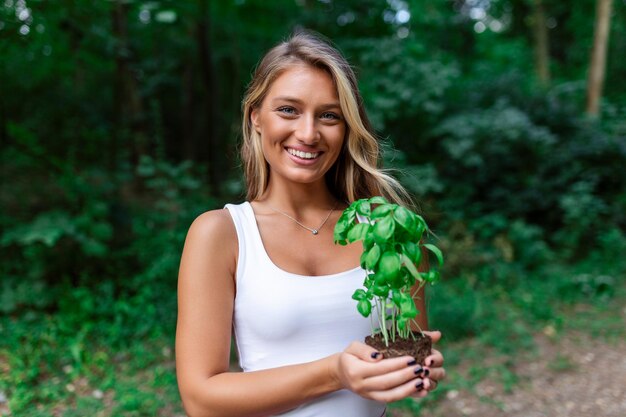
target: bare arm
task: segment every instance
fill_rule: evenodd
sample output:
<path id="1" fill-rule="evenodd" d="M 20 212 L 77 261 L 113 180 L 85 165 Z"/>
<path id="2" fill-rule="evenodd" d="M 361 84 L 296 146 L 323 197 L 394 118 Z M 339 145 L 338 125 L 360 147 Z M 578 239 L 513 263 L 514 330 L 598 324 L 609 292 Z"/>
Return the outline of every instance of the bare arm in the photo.
<path id="1" fill-rule="evenodd" d="M 429 328 L 428 321 L 425 285 L 421 285 L 417 281 L 411 291 L 415 294 L 414 299 L 415 304 L 420 313 L 416 318 L 417 324 L 411 322 L 412 330 L 417 331 L 423 331 L 431 337 L 434 343 L 438 342 L 441 337 L 440 331 L 427 331 Z M 445 378 L 446 373 L 443 364 L 444 360 L 442 354 L 437 349 L 432 349 L 432 354 L 425 359 L 425 363 L 429 368 L 428 376 L 424 380 L 424 386 L 425 390 L 432 390 L 436 388 L 437 382 Z M 418 271 L 425 272 L 429 270 L 428 250 L 422 249 L 422 255 L 420 263 L 418 267 Z"/>
<path id="2" fill-rule="evenodd" d="M 325 394 L 346 387 L 364 397 L 384 401 L 393 401 L 408 396 L 416 391 L 412 381 L 415 376 L 405 357 L 385 360 L 371 358 L 372 348 L 360 343 L 354 343 L 343 352 L 313 362 L 253 372 L 229 372 L 229 360 L 235 291 L 235 276 L 237 256 L 237 237 L 230 215 L 224 210 L 217 210 L 200 215 L 190 227 L 183 251 L 179 274 L 176 355 L 177 374 L 180 392 L 187 413 L 193 417 L 216 416 L 263 416 L 287 410 Z"/>
<path id="3" fill-rule="evenodd" d="M 415 331 L 424 331 L 429 329 L 428 322 L 427 307 L 425 299 L 425 285 L 421 285 L 420 281 L 417 281 L 411 290 L 411 294 L 414 294 L 414 300 L 417 310 L 421 313 L 416 317 L 417 325 L 411 322 L 411 329 Z M 418 272 L 425 272 L 429 270 L 428 251 L 423 249 L 420 263 L 418 267 Z"/>

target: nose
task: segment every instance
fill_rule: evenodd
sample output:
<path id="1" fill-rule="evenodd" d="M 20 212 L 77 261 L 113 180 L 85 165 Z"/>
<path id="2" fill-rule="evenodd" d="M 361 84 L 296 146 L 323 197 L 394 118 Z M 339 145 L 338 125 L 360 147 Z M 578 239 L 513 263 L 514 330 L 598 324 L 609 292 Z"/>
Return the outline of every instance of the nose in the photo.
<path id="1" fill-rule="evenodd" d="M 294 134 L 295 138 L 300 142 L 304 144 L 315 144 L 319 139 L 319 133 L 315 118 L 314 116 L 310 115 L 304 115 L 298 119 L 297 125 Z"/>

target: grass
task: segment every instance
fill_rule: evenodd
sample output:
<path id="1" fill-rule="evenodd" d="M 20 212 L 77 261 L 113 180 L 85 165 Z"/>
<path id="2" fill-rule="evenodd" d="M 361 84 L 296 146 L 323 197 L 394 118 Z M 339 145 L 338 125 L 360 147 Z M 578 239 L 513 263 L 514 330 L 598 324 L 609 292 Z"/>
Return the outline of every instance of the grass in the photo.
<path id="1" fill-rule="evenodd" d="M 137 339 L 114 349 L 105 341 L 89 338 L 94 334 L 86 332 L 68 333 L 62 330 L 63 317 L 30 312 L 20 317 L 1 317 L 0 329 L 5 336 L 0 345 L 0 361 L 3 373 L 0 382 L 0 390 L 8 399 L 8 407 L 15 416 L 33 417 L 54 416 L 66 417 L 77 416 L 166 416 L 183 415 L 176 383 L 173 354 L 173 333 Z"/>

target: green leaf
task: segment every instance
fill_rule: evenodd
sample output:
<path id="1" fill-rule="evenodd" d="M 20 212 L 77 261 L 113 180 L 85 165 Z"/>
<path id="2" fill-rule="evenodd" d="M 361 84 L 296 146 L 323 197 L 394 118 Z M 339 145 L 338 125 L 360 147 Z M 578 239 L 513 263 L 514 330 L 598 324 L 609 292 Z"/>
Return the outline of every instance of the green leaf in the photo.
<path id="1" fill-rule="evenodd" d="M 347 240 L 350 242 L 354 242 L 359 240 L 363 240 L 366 236 L 371 226 L 367 223 L 360 223 L 355 225 L 351 228 L 347 234 Z"/>
<path id="2" fill-rule="evenodd" d="M 375 284 L 372 288 L 372 293 L 377 296 L 382 297 L 387 297 L 389 293 L 390 289 L 388 285 L 383 283 L 384 284 L 379 285 L 375 283 Z"/>
<path id="3" fill-rule="evenodd" d="M 345 209 L 338 220 L 338 223 L 343 222 L 347 227 L 351 226 L 356 218 L 356 210 L 354 206 L 355 202 L 353 204 Z"/>
<path id="4" fill-rule="evenodd" d="M 403 266 L 404 265 L 412 276 L 416 279 L 422 280 L 421 279 L 420 275 L 412 260 L 405 254 L 401 254 Z"/>
<path id="5" fill-rule="evenodd" d="M 369 316 L 371 312 L 371 303 L 368 299 L 363 299 L 359 301 L 357 305 L 357 309 L 360 314 L 365 317 Z"/>
<path id="6" fill-rule="evenodd" d="M 364 200 L 359 200 L 358 204 L 356 205 L 356 209 L 357 213 L 363 216 L 368 217 L 371 215 L 371 206 L 368 200 L 362 199 Z"/>
<path id="7" fill-rule="evenodd" d="M 428 228 L 426 223 L 422 216 L 417 215 L 413 213 L 412 214 L 413 218 L 414 216 L 415 226 L 415 231 L 419 236 L 420 239 L 425 230 L 429 229 Z"/>
<path id="8" fill-rule="evenodd" d="M 434 284 L 440 279 L 440 275 L 439 271 L 435 270 L 431 270 L 425 273 L 420 273 L 424 281 Z"/>
<path id="9" fill-rule="evenodd" d="M 375 244 L 375 238 L 370 228 L 370 231 L 366 236 L 363 242 L 364 251 L 365 250 L 370 250 Z"/>
<path id="10" fill-rule="evenodd" d="M 335 243 L 337 243 L 341 241 L 345 241 L 345 240 L 347 236 L 347 231 L 349 227 L 345 220 L 343 220 L 340 218 L 335 226 L 333 236 Z"/>
<path id="11" fill-rule="evenodd" d="M 392 294 L 391 298 L 394 304 L 399 308 L 401 304 L 402 300 L 401 292 L 397 289 L 392 289 Z"/>
<path id="12" fill-rule="evenodd" d="M 388 204 L 388 202 L 384 197 L 380 196 L 374 196 L 369 199 L 370 204 Z"/>
<path id="13" fill-rule="evenodd" d="M 395 230 L 395 222 L 391 216 L 388 216 L 375 223 L 373 228 L 373 232 L 375 239 L 378 243 L 384 243 L 392 237 Z"/>
<path id="14" fill-rule="evenodd" d="M 375 273 L 377 274 L 373 274 L 372 276 L 374 280 L 374 286 L 383 286 L 387 285 L 387 278 L 384 274 L 380 273 Z"/>
<path id="15" fill-rule="evenodd" d="M 419 274 L 421 278 L 422 281 L 430 282 L 431 276 L 430 271 L 426 272 L 420 272 Z"/>
<path id="16" fill-rule="evenodd" d="M 338 220 L 335 226 L 334 231 L 336 233 L 344 233 L 350 228 L 350 224 L 348 221 L 347 217 L 341 216 Z"/>
<path id="17" fill-rule="evenodd" d="M 402 330 L 406 329 L 407 325 L 407 324 L 409 321 L 410 320 L 401 316 L 397 318 L 397 325 L 398 329 Z"/>
<path id="18" fill-rule="evenodd" d="M 389 204 L 382 204 L 373 209 L 371 213 L 371 218 L 374 219 L 380 218 L 384 217 L 390 213 L 393 207 Z"/>
<path id="19" fill-rule="evenodd" d="M 357 300 L 359 301 L 367 298 L 367 296 L 366 292 L 362 289 L 358 289 L 353 293 L 352 298 L 352 299 Z"/>
<path id="20" fill-rule="evenodd" d="M 400 316 L 404 318 L 411 319 L 416 317 L 417 313 L 417 309 L 414 301 L 409 294 L 405 293 L 401 293 L 400 312 Z"/>
<path id="21" fill-rule="evenodd" d="M 400 206 L 394 211 L 394 217 L 395 221 L 399 224 L 405 229 L 410 232 L 413 232 L 415 227 L 415 223 L 412 212 L 404 207 Z"/>
<path id="22" fill-rule="evenodd" d="M 443 254 L 439 248 L 432 244 L 424 244 L 423 246 L 432 252 L 436 257 L 440 266 L 444 264 Z"/>
<path id="23" fill-rule="evenodd" d="M 362 254 L 366 257 L 363 259 L 365 264 L 364 268 L 368 270 L 373 270 L 375 267 L 381 255 L 381 249 L 379 245 L 374 245 L 371 249 Z"/>
<path id="24" fill-rule="evenodd" d="M 415 265 L 419 265 L 421 258 L 421 250 L 418 244 L 416 244 L 413 242 L 405 242 L 402 246 L 402 252 L 408 256 L 412 261 Z"/>
<path id="25" fill-rule="evenodd" d="M 387 251 L 381 255 L 378 265 L 378 270 L 377 274 L 383 275 L 389 284 L 400 272 L 401 264 L 400 258 L 395 251 Z"/>

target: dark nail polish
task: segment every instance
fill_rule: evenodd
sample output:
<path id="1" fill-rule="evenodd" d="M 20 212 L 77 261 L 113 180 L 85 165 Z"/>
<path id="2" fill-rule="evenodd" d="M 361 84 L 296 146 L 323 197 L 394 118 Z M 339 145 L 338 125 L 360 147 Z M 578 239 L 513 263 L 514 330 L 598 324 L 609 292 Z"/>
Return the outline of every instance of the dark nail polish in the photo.
<path id="1" fill-rule="evenodd" d="M 371 356 L 374 360 L 375 359 L 380 355 L 380 352 L 373 352 L 372 354 L 371 352 Z"/>
<path id="2" fill-rule="evenodd" d="M 416 375 L 420 374 L 425 370 L 421 367 L 423 366 L 418 365 L 414 370 L 414 372 Z"/>
<path id="3" fill-rule="evenodd" d="M 424 377 L 428 377 L 430 373 L 429 369 L 425 369 L 424 372 Z"/>
<path id="4" fill-rule="evenodd" d="M 409 366 L 412 366 L 417 364 L 417 361 L 414 359 L 410 361 L 406 364 Z"/>
<path id="5" fill-rule="evenodd" d="M 415 385 L 418 391 L 421 391 L 423 388 L 423 382 L 424 381 L 420 380 L 415 384 L 417 385 Z"/>

